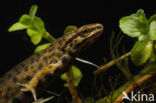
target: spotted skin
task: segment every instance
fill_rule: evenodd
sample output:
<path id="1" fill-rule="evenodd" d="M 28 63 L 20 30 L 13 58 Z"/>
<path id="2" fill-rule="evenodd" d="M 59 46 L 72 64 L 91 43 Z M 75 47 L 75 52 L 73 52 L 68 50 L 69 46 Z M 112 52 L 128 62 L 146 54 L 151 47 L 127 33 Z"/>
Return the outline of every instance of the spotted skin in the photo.
<path id="1" fill-rule="evenodd" d="M 13 68 L 2 77 L 0 79 L 0 103 L 21 103 L 21 95 L 26 94 L 28 94 L 28 92 L 22 92 L 21 89 L 23 89 L 23 91 L 31 91 L 33 95 L 33 96 L 37 96 L 35 91 L 36 87 L 41 79 L 43 79 L 48 73 L 48 75 L 57 74 L 62 71 L 66 71 L 66 68 L 84 48 L 88 46 L 93 43 L 96 38 L 101 34 L 103 30 L 103 26 L 101 24 L 95 23 L 97 24 L 93 24 L 85 25 L 72 32 L 68 33 L 62 37 L 56 40 L 54 43 L 44 50 L 40 51 L 41 52 L 36 53 L 19 64 Z"/>

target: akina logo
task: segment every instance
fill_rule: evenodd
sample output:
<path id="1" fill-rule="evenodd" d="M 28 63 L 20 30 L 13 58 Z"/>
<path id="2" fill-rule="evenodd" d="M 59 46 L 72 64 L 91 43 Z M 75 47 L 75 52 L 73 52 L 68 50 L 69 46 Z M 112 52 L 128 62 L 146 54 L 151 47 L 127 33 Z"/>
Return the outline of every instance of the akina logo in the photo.
<path id="1" fill-rule="evenodd" d="M 122 97 L 122 102 L 123 100 L 136 101 L 140 101 L 144 102 L 149 101 L 154 101 L 154 94 L 143 94 L 139 92 L 135 94 L 134 93 L 132 90 L 130 94 L 129 97 L 125 91 L 124 91 L 121 93 L 125 96 Z"/>

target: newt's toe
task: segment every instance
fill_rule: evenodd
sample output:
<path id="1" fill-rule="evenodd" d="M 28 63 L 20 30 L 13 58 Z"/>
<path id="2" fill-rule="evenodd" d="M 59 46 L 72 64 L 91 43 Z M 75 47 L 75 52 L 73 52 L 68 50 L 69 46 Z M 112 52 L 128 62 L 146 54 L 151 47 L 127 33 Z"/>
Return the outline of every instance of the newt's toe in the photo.
<path id="1" fill-rule="evenodd" d="M 17 85 L 18 85 L 23 87 L 25 87 L 20 90 L 25 92 L 30 91 L 31 91 L 32 94 L 35 101 L 37 101 L 36 93 L 34 88 L 32 88 L 34 87 L 28 84 L 17 83 Z"/>

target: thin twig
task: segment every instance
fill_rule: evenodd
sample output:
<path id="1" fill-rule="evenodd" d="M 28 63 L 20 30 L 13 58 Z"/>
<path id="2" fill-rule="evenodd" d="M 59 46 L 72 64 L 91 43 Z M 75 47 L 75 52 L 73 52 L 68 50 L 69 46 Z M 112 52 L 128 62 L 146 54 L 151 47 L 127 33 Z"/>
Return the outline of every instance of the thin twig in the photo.
<path id="1" fill-rule="evenodd" d="M 116 62 L 121 60 L 127 57 L 132 53 L 130 52 L 129 52 L 125 54 L 116 59 L 111 61 L 104 65 L 98 68 L 98 69 L 93 72 L 95 74 L 97 74 L 101 72 L 114 65 Z"/>
<path id="2" fill-rule="evenodd" d="M 156 75 L 156 70 L 155 72 L 148 74 L 144 76 L 138 80 L 133 84 L 130 85 L 125 91 L 126 94 L 128 94 L 137 87 L 141 85 L 147 81 L 148 80 L 155 75 Z M 113 103 L 121 103 L 122 101 L 122 97 L 125 95 L 122 94 L 121 93 Z M 137 85 L 136 86 L 136 84 L 137 84 Z"/>
<path id="3" fill-rule="evenodd" d="M 69 87 L 69 90 L 72 96 L 73 102 L 71 103 L 82 103 L 80 98 L 79 97 L 76 89 L 73 83 L 71 70 L 70 68 L 66 73 L 67 73 L 67 83 Z"/>

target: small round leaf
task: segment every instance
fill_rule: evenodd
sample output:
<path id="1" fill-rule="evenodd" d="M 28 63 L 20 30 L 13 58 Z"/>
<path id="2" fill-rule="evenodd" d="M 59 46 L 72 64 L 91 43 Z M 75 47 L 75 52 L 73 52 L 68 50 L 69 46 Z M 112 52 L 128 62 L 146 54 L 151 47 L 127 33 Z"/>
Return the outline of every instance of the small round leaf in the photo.
<path id="1" fill-rule="evenodd" d="M 152 52 L 153 48 L 153 42 L 149 40 L 145 40 L 141 41 L 137 41 L 133 47 L 132 51 L 130 52 L 132 52 L 131 57 L 131 59 L 135 65 L 139 66 L 145 63 L 149 58 Z"/>
<path id="2" fill-rule="evenodd" d="M 29 15 L 25 14 L 21 16 L 19 20 L 19 22 L 23 24 L 23 25 L 30 26 L 31 24 L 31 17 Z"/>
<path id="3" fill-rule="evenodd" d="M 138 20 L 131 18 L 133 17 L 127 16 L 129 17 L 125 17 L 121 18 L 119 22 L 119 26 L 124 33 L 131 37 L 137 37 L 141 35 L 141 33 L 139 29 L 139 21 L 136 21 Z"/>
<path id="4" fill-rule="evenodd" d="M 77 29 L 77 27 L 72 25 L 70 25 L 66 27 L 63 34 L 65 35 L 66 33 L 71 32 Z"/>
<path id="5" fill-rule="evenodd" d="M 28 26 L 21 24 L 23 23 L 18 22 L 14 24 L 9 28 L 8 32 L 9 31 L 10 32 L 20 30 L 26 29 L 27 27 Z"/>
<path id="6" fill-rule="evenodd" d="M 42 35 L 40 34 L 35 34 L 31 36 L 31 41 L 34 45 L 38 45 L 36 44 L 40 43 L 41 39 L 42 39 Z"/>
<path id="7" fill-rule="evenodd" d="M 75 86 L 77 87 L 78 86 L 80 81 L 82 77 L 82 73 L 81 72 L 77 67 L 73 65 L 71 68 L 72 72 L 72 77 L 74 85 Z M 67 77 L 66 73 L 64 73 L 61 75 L 61 79 L 65 81 L 67 81 Z M 68 87 L 68 84 L 66 83 L 63 85 L 66 87 Z"/>
<path id="8" fill-rule="evenodd" d="M 50 45 L 52 44 L 50 43 L 46 43 L 41 45 L 40 45 L 36 47 L 35 52 L 35 53 L 45 49 Z"/>

